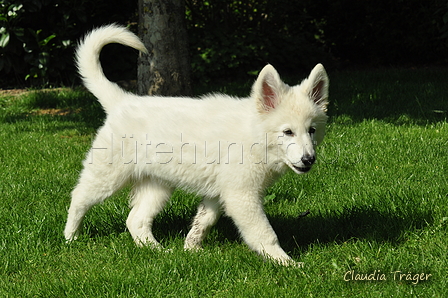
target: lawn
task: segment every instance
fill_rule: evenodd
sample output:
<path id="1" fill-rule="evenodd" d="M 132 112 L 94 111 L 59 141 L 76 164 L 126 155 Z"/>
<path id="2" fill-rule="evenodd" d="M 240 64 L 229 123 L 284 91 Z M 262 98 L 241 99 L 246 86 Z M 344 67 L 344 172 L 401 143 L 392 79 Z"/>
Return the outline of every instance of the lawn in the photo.
<path id="1" fill-rule="evenodd" d="M 168 250 L 163 252 L 135 246 L 124 224 L 129 210 L 127 202 L 129 190 L 125 189 L 103 204 L 92 208 L 84 222 L 84 231 L 78 241 L 66 245 L 62 235 L 71 191 L 76 183 L 83 159 L 96 129 L 101 125 L 104 115 L 94 98 L 80 89 L 37 92 L 20 95 L 1 95 L 0 100 L 0 191 L 0 297 L 316 297 L 448 297 L 448 121 L 448 69 L 384 69 L 337 72 L 330 72 L 330 119 L 325 141 L 319 149 L 317 163 L 309 174 L 298 176 L 289 172 L 266 192 L 265 209 L 284 249 L 295 259 L 305 263 L 304 268 L 283 267 L 264 261 L 242 243 L 231 221 L 223 216 L 206 240 L 203 251 L 197 253 L 183 252 L 183 241 L 200 198 L 178 190 L 169 204 L 155 221 L 155 235 Z M 218 89 L 231 93 L 249 93 L 250 83 L 224 86 Z M 298 216 L 306 210 L 311 212 L 306 216 Z"/>

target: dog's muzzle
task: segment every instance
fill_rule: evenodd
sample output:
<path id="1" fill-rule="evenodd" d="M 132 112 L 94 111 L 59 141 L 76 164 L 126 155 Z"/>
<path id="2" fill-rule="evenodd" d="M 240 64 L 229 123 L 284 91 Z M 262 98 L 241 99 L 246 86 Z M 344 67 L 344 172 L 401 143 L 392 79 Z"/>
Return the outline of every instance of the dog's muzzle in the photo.
<path id="1" fill-rule="evenodd" d="M 309 171 L 316 160 L 315 155 L 303 155 L 301 159 L 303 165 L 304 166 L 300 167 L 293 165 L 294 168 L 298 171 L 305 173 Z"/>

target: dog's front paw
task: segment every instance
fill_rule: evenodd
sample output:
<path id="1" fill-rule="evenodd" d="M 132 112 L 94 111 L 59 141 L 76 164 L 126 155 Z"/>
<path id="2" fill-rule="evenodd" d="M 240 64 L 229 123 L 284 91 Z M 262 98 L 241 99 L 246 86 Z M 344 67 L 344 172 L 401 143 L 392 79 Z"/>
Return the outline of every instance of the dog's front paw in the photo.
<path id="1" fill-rule="evenodd" d="M 202 251 L 203 249 L 201 245 L 194 242 L 185 241 L 184 248 L 185 251 L 189 251 L 194 252 Z"/>
<path id="2" fill-rule="evenodd" d="M 78 232 L 77 231 L 75 232 L 69 232 L 65 231 L 64 233 L 65 243 L 68 244 L 76 240 L 77 240 L 78 236 Z"/>
<path id="3" fill-rule="evenodd" d="M 269 260 L 272 261 L 277 264 L 282 266 L 298 268 L 303 268 L 304 266 L 304 262 L 297 262 L 290 258 L 270 258 L 268 257 Z"/>
<path id="4" fill-rule="evenodd" d="M 305 264 L 304 262 L 297 262 L 295 261 L 290 265 L 296 268 L 302 268 L 306 265 Z"/>

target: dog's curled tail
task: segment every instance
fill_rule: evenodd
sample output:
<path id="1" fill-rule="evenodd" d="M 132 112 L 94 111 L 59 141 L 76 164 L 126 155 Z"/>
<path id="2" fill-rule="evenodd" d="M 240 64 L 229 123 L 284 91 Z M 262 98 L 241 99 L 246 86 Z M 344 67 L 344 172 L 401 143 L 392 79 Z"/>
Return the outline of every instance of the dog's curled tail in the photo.
<path id="1" fill-rule="evenodd" d="M 146 48 L 137 36 L 124 27 L 113 24 L 95 29 L 85 36 L 78 46 L 76 53 L 76 63 L 80 75 L 87 89 L 95 95 L 107 113 L 125 96 L 126 92 L 116 84 L 108 80 L 104 74 L 101 66 L 99 58 L 101 50 L 105 45 L 112 43 L 117 43 L 134 48 L 147 54 Z"/>

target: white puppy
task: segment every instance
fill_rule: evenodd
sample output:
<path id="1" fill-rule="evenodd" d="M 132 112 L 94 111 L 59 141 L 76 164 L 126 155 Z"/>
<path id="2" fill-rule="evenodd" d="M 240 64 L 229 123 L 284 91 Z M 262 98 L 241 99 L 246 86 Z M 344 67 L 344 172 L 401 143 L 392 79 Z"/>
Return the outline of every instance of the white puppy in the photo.
<path id="1" fill-rule="evenodd" d="M 92 31 L 81 43 L 77 51 L 77 64 L 85 85 L 98 99 L 107 113 L 107 119 L 99 130 L 85 161 L 78 185 L 73 191 L 64 237 L 69 241 L 75 239 L 86 212 L 94 205 L 102 202 L 128 183 L 133 185 L 130 213 L 126 223 L 133 238 L 138 245 L 161 246 L 151 233 L 154 219 L 164 206 L 175 188 L 181 188 L 198 193 L 203 198 L 185 242 L 185 249 L 198 249 L 208 232 L 223 212 L 234 221 L 242 237 L 250 248 L 262 255 L 286 265 L 291 263 L 291 259 L 280 246 L 278 239 L 263 210 L 263 191 L 288 169 L 298 174 L 308 172 L 315 161 L 315 146 L 324 138 L 329 81 L 323 66 L 318 64 L 301 84 L 291 87 L 282 82 L 276 71 L 270 64 L 263 68 L 253 86 L 250 98 L 234 98 L 220 94 L 209 95 L 198 99 L 187 98 L 138 96 L 124 91 L 105 77 L 99 62 L 99 55 L 102 47 L 109 43 L 119 43 L 146 52 L 145 47 L 135 35 L 123 27 L 110 25 Z"/>

